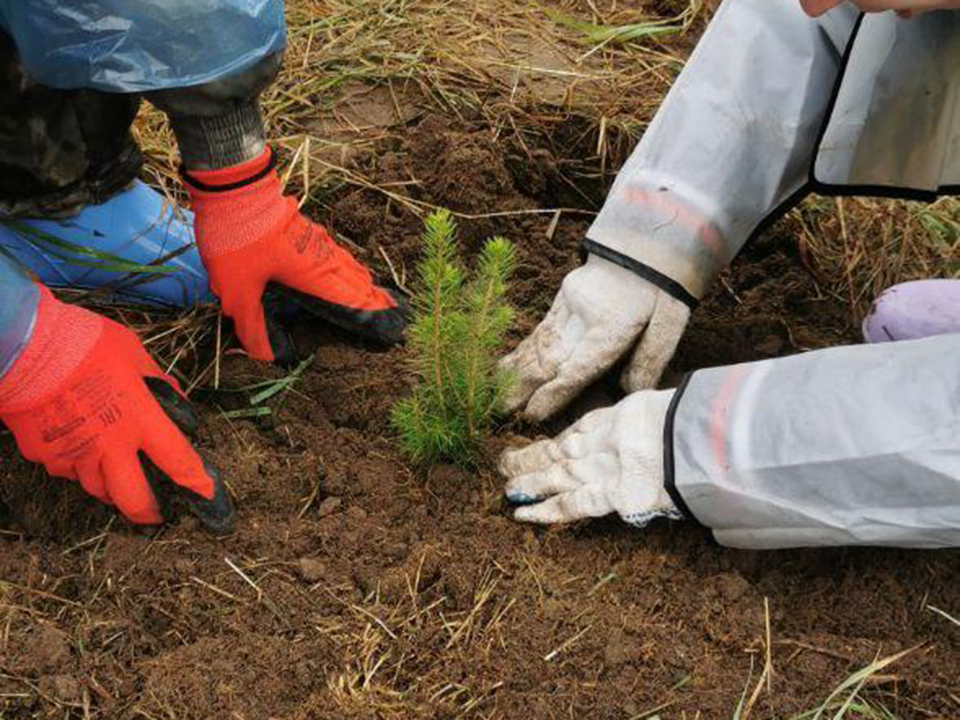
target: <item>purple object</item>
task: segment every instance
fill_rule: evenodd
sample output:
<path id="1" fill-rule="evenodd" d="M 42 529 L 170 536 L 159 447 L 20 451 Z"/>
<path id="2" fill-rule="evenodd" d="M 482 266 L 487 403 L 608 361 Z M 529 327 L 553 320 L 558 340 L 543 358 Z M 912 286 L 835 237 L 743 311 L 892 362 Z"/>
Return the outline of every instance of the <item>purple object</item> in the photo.
<path id="1" fill-rule="evenodd" d="M 960 333 L 960 280 L 935 279 L 904 283 L 888 289 L 877 298 L 863 324 L 863 335 L 868 344 L 916 339 L 939 335 Z"/>

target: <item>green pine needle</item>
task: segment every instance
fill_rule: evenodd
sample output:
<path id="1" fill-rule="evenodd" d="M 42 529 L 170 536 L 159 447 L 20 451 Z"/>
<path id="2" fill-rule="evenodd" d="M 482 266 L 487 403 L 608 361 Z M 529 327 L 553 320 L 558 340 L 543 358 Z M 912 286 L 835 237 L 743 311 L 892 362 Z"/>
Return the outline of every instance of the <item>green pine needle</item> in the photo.
<path id="1" fill-rule="evenodd" d="M 511 242 L 499 237 L 488 241 L 479 257 L 475 271 L 469 279 L 458 258 L 455 223 L 448 211 L 438 211 L 427 218 L 423 238 L 423 256 L 417 268 L 412 303 L 415 315 L 408 334 L 411 367 L 418 381 L 411 396 L 398 403 L 393 409 L 392 422 L 406 453 L 417 463 L 451 462 L 462 465 L 472 465 L 512 382 L 512 377 L 498 369 L 497 359 L 504 337 L 512 324 L 514 313 L 505 300 L 508 282 L 515 266 L 515 251 Z"/>

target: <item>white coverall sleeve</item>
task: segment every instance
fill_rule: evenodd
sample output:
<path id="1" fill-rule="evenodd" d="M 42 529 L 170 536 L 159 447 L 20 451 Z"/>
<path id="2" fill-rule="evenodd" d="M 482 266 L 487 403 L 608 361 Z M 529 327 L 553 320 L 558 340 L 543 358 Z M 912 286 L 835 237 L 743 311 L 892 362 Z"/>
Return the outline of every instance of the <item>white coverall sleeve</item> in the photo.
<path id="1" fill-rule="evenodd" d="M 761 549 L 805 546 L 864 545 L 933 548 L 960 544 L 960 335 L 946 335 L 916 341 L 836 348 L 780 359 L 695 372 L 676 395 L 666 424 L 666 482 L 675 504 L 711 530 L 718 542 L 732 547 Z"/>
<path id="2" fill-rule="evenodd" d="M 843 4 L 815 21 L 806 16 L 797 0 L 725 0 L 627 163 L 623 167 L 599 216 L 588 232 L 585 249 L 641 272 L 666 280 L 666 289 L 691 304 L 704 296 L 720 271 L 726 267 L 764 220 L 803 196 L 811 168 L 817 139 L 842 62 L 842 57 L 859 15 L 853 4 Z"/>

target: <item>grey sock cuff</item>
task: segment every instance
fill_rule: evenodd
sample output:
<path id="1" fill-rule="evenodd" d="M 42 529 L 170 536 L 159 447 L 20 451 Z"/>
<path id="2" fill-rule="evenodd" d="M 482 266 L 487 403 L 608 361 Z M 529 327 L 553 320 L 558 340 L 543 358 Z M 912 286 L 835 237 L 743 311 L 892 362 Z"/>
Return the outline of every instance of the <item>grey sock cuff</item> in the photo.
<path id="1" fill-rule="evenodd" d="M 258 101 L 238 105 L 229 113 L 210 117 L 196 116 L 171 116 L 171 124 L 177 139 L 182 160 L 186 168 L 192 170 L 214 170 L 232 166 L 259 157 L 266 147 L 265 131 Z"/>

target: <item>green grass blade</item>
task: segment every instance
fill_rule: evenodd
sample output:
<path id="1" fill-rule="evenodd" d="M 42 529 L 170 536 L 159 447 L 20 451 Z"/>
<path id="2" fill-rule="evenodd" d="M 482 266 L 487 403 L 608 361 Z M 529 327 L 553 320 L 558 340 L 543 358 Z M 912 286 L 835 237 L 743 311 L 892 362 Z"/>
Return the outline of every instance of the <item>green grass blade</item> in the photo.
<path id="1" fill-rule="evenodd" d="M 253 408 L 241 409 L 221 412 L 222 416 L 227 419 L 241 419 L 262 417 L 272 415 L 272 410 L 268 407 L 257 407 Z"/>
<path id="2" fill-rule="evenodd" d="M 832 716 L 833 720 L 843 720 L 851 710 L 857 713 L 860 717 L 873 718 L 880 720 L 886 720 L 893 717 L 887 712 L 880 714 L 871 707 L 868 714 L 863 713 L 862 709 L 869 706 L 859 700 L 858 696 L 863 687 L 870 678 L 901 659 L 917 650 L 919 645 L 884 658 L 876 660 L 847 678 L 831 693 L 820 707 L 794 716 L 789 720 L 819 720 L 837 706 L 836 712 Z"/>
<path id="3" fill-rule="evenodd" d="M 252 406 L 258 405 L 273 397 L 279 393 L 288 389 L 299 380 L 302 374 L 311 364 L 314 356 L 311 356 L 303 361 L 288 375 L 278 380 L 268 382 L 263 390 L 251 396 L 249 401 Z"/>
<path id="4" fill-rule="evenodd" d="M 120 272 L 134 274 L 166 274 L 176 272 L 176 267 L 161 265 L 144 265 L 133 263 L 119 256 L 79 245 L 62 239 L 33 227 L 17 221 L 4 221 L 5 225 L 40 250 L 71 264 L 83 267 L 89 267 L 111 272 Z M 75 256 L 64 254 L 56 250 L 62 250 Z"/>
<path id="5" fill-rule="evenodd" d="M 671 24 L 672 20 L 658 20 L 620 26 L 601 25 L 578 20 L 559 12 L 547 10 L 547 15 L 555 22 L 578 32 L 584 36 L 583 42 L 596 45 L 605 44 L 623 44 L 650 37 L 676 33 L 682 30 L 682 25 Z"/>

